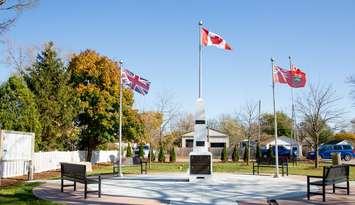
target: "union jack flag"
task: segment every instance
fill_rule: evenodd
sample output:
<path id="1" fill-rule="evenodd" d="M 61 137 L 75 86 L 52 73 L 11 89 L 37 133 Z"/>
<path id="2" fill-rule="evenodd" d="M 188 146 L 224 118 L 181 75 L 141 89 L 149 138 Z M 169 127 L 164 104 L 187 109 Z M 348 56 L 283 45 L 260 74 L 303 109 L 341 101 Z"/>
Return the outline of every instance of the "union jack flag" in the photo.
<path id="1" fill-rule="evenodd" d="M 150 82 L 147 80 L 137 75 L 126 69 L 123 69 L 122 76 L 122 80 L 123 84 L 129 87 L 139 93 L 143 95 L 145 95 L 148 93 L 150 85 Z"/>

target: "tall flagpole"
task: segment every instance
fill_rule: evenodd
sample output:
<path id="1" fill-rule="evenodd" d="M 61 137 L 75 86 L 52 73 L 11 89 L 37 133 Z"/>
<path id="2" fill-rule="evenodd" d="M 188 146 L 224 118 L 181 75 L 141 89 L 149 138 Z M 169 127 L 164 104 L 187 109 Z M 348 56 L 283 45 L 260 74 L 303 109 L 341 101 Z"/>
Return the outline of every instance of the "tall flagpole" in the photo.
<path id="1" fill-rule="evenodd" d="M 293 151 L 293 140 L 295 140 L 294 135 L 294 122 L 295 124 L 294 119 L 294 100 L 293 87 L 291 87 L 291 104 L 292 102 L 291 107 L 292 105 L 291 110 L 292 123 L 291 136 L 291 140 L 292 138 L 290 152 L 290 157 L 292 157 Z M 292 65 L 291 56 L 289 56 L 289 66 L 290 68 L 288 69 L 292 70 Z"/>
<path id="2" fill-rule="evenodd" d="M 198 97 L 201 98 L 202 96 L 202 67 L 201 62 L 202 54 L 201 35 L 201 31 L 203 23 L 201 19 L 198 24 L 199 26 L 199 68 L 198 66 L 199 70 L 198 69 L 199 77 L 199 84 Z"/>
<path id="3" fill-rule="evenodd" d="M 298 156 L 296 157 L 300 157 L 301 152 L 302 151 L 298 150 L 299 146 L 298 145 L 299 141 L 298 143 L 298 138 L 296 126 L 296 117 L 295 113 L 294 96 L 293 87 L 291 87 L 291 93 L 292 109 L 292 130 L 291 135 L 293 139 L 293 140 L 297 142 L 296 146 L 297 146 L 297 154 Z M 291 58 L 291 56 L 289 56 L 290 71 L 292 69 L 293 69 Z"/>
<path id="4" fill-rule="evenodd" d="M 119 61 L 120 67 L 120 91 L 119 108 L 119 164 L 118 168 L 119 168 L 118 172 L 118 176 L 121 177 L 123 176 L 122 171 L 122 166 L 121 168 L 122 162 L 122 98 L 123 82 L 122 80 L 123 60 L 121 60 Z"/>
<path id="5" fill-rule="evenodd" d="M 271 58 L 272 70 L 272 82 L 273 98 L 273 102 L 274 120 L 274 128 L 275 146 L 275 173 L 274 177 L 277 178 L 279 177 L 279 169 L 278 152 L 278 145 L 277 140 L 278 136 L 277 131 L 277 119 L 276 110 L 275 93 L 275 87 L 274 70 L 274 60 L 275 59 Z"/>

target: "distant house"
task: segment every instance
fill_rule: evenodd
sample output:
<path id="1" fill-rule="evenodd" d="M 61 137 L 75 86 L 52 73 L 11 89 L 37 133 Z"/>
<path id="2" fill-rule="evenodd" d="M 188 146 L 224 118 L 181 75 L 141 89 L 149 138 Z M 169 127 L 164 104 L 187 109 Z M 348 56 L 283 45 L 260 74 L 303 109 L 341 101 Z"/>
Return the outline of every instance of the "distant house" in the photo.
<path id="1" fill-rule="evenodd" d="M 302 145 L 297 142 L 297 141 L 286 136 L 280 136 L 279 138 L 278 136 L 277 142 L 278 146 L 282 146 L 281 145 L 287 148 L 287 149 L 291 149 L 291 145 L 293 147 L 297 147 L 297 151 L 298 149 L 300 152 L 300 156 L 302 156 Z M 265 147 L 267 150 L 270 146 L 274 146 L 275 144 L 275 140 L 273 139 L 268 141 L 265 143 Z"/>
<path id="2" fill-rule="evenodd" d="M 222 147 L 226 146 L 228 149 L 229 145 L 229 136 L 216 130 L 210 129 L 208 129 L 208 134 L 207 138 L 209 145 L 209 147 Z M 190 132 L 183 135 L 182 136 L 182 148 L 192 148 L 193 146 L 194 140 L 194 132 Z"/>

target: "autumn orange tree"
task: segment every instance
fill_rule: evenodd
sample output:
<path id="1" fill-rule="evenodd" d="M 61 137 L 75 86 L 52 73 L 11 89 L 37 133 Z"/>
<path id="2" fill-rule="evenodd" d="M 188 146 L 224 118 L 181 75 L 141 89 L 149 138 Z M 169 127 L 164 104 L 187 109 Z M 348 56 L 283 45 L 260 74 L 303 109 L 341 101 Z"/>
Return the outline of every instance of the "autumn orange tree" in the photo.
<path id="1" fill-rule="evenodd" d="M 143 142 L 148 142 L 152 145 L 150 146 L 157 146 L 159 141 L 160 141 L 160 129 L 162 122 L 163 115 L 161 113 L 152 111 L 148 111 L 150 112 L 144 112 L 140 114 L 142 120 L 144 124 L 144 131 L 143 136 L 142 138 Z"/>
<path id="2" fill-rule="evenodd" d="M 71 82 L 73 87 L 76 91 L 77 95 L 80 100 L 80 110 L 76 122 L 81 129 L 80 144 L 82 149 L 88 150 L 87 158 L 88 162 L 91 158 L 92 152 L 100 145 L 114 141 L 117 137 L 119 122 L 119 100 L 120 76 L 119 67 L 117 63 L 105 56 L 103 56 L 92 50 L 87 50 L 73 56 L 69 64 L 69 71 L 71 75 Z M 135 140 L 141 136 L 143 131 L 143 125 L 141 120 L 137 111 L 132 109 L 133 101 L 133 95 L 132 91 L 124 88 L 123 93 L 123 137 L 127 140 Z"/>

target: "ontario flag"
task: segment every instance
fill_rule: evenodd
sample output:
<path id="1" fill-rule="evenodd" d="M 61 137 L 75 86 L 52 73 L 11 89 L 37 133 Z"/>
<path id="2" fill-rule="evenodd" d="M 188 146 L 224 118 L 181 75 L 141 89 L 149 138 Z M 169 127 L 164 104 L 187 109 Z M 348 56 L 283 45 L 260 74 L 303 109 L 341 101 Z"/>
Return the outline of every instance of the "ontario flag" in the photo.
<path id="1" fill-rule="evenodd" d="M 296 88 L 300 88 L 305 86 L 306 82 L 306 74 L 298 68 L 294 67 L 290 70 L 284 69 L 278 66 L 274 66 L 273 69 L 273 76 L 274 82 L 283 84 L 287 84 L 291 87 Z"/>
<path id="2" fill-rule="evenodd" d="M 202 28 L 201 31 L 201 44 L 204 46 L 213 46 L 226 50 L 232 50 L 231 46 L 219 35 L 209 31 L 206 28 Z"/>
<path id="3" fill-rule="evenodd" d="M 133 90 L 143 95 L 145 95 L 148 93 L 150 86 L 150 82 L 147 80 L 137 75 L 126 69 L 123 69 L 122 76 L 122 80 L 123 84 L 129 87 Z"/>
<path id="4" fill-rule="evenodd" d="M 300 88 L 305 86 L 306 84 L 306 75 L 303 71 L 296 67 L 293 67 L 290 71 L 290 78 L 291 78 L 288 83 L 291 87 L 296 88 Z"/>

